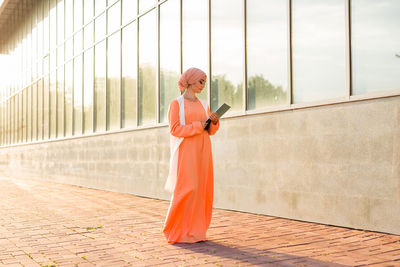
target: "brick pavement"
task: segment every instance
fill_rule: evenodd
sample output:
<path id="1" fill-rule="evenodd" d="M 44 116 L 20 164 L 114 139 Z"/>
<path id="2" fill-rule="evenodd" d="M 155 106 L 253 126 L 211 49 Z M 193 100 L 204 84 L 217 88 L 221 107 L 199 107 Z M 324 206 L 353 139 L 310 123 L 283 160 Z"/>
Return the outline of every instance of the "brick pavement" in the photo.
<path id="1" fill-rule="evenodd" d="M 400 236 L 336 227 L 253 214 L 214 209 L 212 222 L 208 234 L 208 241 L 194 244 L 167 244 L 162 233 L 162 225 L 169 203 L 165 201 L 62 184 L 20 179 L 12 179 L 1 177 L 0 185 L 0 266 L 191 266 L 295 266 L 400 266 Z"/>

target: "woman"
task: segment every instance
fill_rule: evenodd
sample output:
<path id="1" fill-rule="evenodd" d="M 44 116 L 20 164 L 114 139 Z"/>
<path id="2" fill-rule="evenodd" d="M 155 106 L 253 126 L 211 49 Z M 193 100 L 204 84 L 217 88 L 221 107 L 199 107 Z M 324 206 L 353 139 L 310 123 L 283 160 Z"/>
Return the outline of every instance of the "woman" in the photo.
<path id="1" fill-rule="evenodd" d="M 185 90 L 184 94 L 171 102 L 168 115 L 171 137 L 171 150 L 170 173 L 165 188 L 173 193 L 164 226 L 163 232 L 169 243 L 181 242 L 186 243 L 192 243 L 206 240 L 206 233 L 211 221 L 213 201 L 213 167 L 210 135 L 215 134 L 219 127 L 219 121 L 217 113 L 210 113 L 207 103 L 198 99 L 196 95 L 204 89 L 207 77 L 204 72 L 196 68 L 191 68 L 182 74 L 178 83 L 181 93 Z M 208 116 L 212 121 L 208 130 L 203 129 Z"/>

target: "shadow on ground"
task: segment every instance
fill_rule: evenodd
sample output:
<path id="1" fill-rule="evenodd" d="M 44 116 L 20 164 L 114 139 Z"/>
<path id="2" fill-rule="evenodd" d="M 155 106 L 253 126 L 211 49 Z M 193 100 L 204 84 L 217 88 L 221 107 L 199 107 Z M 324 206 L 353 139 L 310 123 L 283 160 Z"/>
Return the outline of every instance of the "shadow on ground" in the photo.
<path id="1" fill-rule="evenodd" d="M 186 243 L 176 243 L 172 245 L 183 249 L 191 251 L 194 253 L 200 253 L 206 255 L 234 260 L 238 264 L 243 263 L 261 266 L 319 266 L 321 267 L 346 266 L 339 264 L 329 262 L 325 262 L 305 257 L 281 253 L 274 252 L 267 250 L 261 250 L 253 248 L 219 243 L 215 241 L 205 241 L 192 244 Z"/>

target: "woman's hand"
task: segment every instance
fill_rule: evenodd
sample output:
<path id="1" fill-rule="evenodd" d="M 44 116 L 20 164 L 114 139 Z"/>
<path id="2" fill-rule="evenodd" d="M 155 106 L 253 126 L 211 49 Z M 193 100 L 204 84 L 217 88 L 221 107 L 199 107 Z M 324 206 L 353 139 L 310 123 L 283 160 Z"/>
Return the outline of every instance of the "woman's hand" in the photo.
<path id="1" fill-rule="evenodd" d="M 212 113 L 211 113 L 209 118 L 210 118 L 213 123 L 213 124 L 217 124 L 219 119 L 218 116 L 219 115 L 215 112 L 214 112 Z"/>

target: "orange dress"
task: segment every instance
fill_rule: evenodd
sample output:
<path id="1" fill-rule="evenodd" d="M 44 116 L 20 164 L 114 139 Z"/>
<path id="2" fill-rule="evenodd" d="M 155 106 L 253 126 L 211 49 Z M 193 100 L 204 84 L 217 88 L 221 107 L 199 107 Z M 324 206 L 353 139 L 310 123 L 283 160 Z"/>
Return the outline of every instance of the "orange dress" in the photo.
<path id="1" fill-rule="evenodd" d="M 164 226 L 163 232 L 169 243 L 183 242 L 186 243 L 192 243 L 206 240 L 206 233 L 211 221 L 213 201 L 213 165 L 210 135 L 215 134 L 219 127 L 219 122 L 216 124 L 211 123 L 208 131 L 203 129 L 201 122 L 207 119 L 203 105 L 198 99 L 196 102 L 189 101 L 185 99 L 184 105 L 185 115 L 185 125 L 180 125 L 179 114 L 179 105 L 177 100 L 172 101 L 170 107 L 168 116 L 170 128 L 170 133 L 174 136 L 184 138 L 179 148 L 179 153 L 177 171 L 177 180 Z"/>

